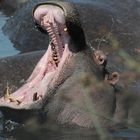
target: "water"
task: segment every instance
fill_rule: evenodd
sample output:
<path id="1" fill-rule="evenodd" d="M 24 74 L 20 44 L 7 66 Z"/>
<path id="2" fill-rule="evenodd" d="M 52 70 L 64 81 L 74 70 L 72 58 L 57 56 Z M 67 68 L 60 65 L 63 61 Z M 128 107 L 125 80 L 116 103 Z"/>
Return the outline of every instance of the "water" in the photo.
<path id="1" fill-rule="evenodd" d="M 60 127 L 56 127 L 54 126 L 49 128 L 41 128 L 37 129 L 36 127 L 24 128 L 19 127 L 19 128 L 7 133 L 0 137 L 4 137 L 8 139 L 9 140 L 12 138 L 15 140 L 26 140 L 24 139 L 31 140 L 31 139 L 38 140 L 138 140 L 138 134 L 135 132 L 131 130 L 123 130 L 117 131 L 113 133 L 106 133 L 106 136 L 101 138 L 101 136 L 97 135 L 96 131 L 92 129 L 76 128 Z"/>
<path id="2" fill-rule="evenodd" d="M 11 56 L 16 54 L 20 52 L 14 48 L 12 43 L 10 41 L 7 36 L 4 35 L 2 31 L 2 27 L 3 27 L 5 23 L 8 18 L 9 17 L 5 16 L 1 11 L 0 14 L 0 58 L 8 56 Z"/>

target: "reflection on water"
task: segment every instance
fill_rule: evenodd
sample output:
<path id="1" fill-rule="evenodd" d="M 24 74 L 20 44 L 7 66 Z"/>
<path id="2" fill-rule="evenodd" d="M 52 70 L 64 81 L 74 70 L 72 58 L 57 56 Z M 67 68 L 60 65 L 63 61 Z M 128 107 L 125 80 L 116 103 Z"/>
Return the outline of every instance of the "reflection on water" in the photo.
<path id="1" fill-rule="evenodd" d="M 25 128 L 27 129 L 19 128 L 11 132 L 6 134 L 7 135 L 2 135 L 5 137 L 9 140 L 29 140 L 65 140 L 138 140 L 138 134 L 135 132 L 131 130 L 121 130 L 117 132 L 113 133 L 110 133 L 107 137 L 103 138 L 102 138 L 99 136 L 97 134 L 95 130 L 96 129 L 90 129 L 76 128 L 58 127 L 53 127 L 50 129 L 46 128 L 42 128 L 38 129 L 34 128 L 30 127 L 32 128 Z"/>
<path id="2" fill-rule="evenodd" d="M 3 34 L 2 29 L 2 28 L 6 21 L 8 17 L 5 16 L 5 14 L 4 16 L 2 12 L 0 12 L 0 58 L 13 55 L 17 54 L 19 51 L 14 48 L 13 45 L 8 38 L 8 37 Z"/>
<path id="3" fill-rule="evenodd" d="M 6 138 L 6 140 L 49 140 L 139 140 L 139 133 L 134 130 L 130 129 L 121 129 L 110 131 L 104 130 L 105 134 L 104 137 L 99 135 L 98 136 L 95 128 L 91 129 L 84 128 L 80 127 L 72 127 L 56 125 L 55 123 L 53 124 L 49 124 L 49 122 L 44 123 L 40 124 L 39 122 L 39 124 L 35 121 L 31 119 L 27 124 L 29 124 L 25 126 L 15 122 L 9 121 L 11 120 L 6 121 L 5 125 L 4 125 L 3 121 L 2 116 L 0 118 L 0 140 Z M 2 123 L 5 128 L 6 131 L 3 131 Z M 3 115 L 1 113 L 0 114 L 1 115 Z"/>

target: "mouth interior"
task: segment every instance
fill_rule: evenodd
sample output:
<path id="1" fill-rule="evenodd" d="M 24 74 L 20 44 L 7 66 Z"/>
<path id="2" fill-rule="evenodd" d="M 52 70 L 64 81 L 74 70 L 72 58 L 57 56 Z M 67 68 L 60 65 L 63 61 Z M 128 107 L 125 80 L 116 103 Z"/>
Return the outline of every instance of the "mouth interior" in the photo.
<path id="1" fill-rule="evenodd" d="M 69 41 L 69 37 L 65 23 L 64 13 L 62 9 L 58 6 L 46 5 L 47 6 L 43 6 L 36 9 L 34 14 L 36 22 L 41 25 L 42 28 L 48 32 L 50 38 L 50 42 L 48 46 L 48 48 L 44 55 L 37 64 L 35 68 L 32 73 L 23 86 L 13 93 L 9 95 L 9 87 L 6 88 L 4 95 L 0 100 L 2 104 L 2 102 L 6 103 L 7 106 L 13 105 L 17 105 L 19 106 L 34 102 L 40 100 L 42 100 L 46 92 L 48 86 L 50 82 L 55 76 L 55 75 L 60 68 L 63 64 L 64 58 L 67 55 L 68 51 L 66 51 L 68 46 Z"/>

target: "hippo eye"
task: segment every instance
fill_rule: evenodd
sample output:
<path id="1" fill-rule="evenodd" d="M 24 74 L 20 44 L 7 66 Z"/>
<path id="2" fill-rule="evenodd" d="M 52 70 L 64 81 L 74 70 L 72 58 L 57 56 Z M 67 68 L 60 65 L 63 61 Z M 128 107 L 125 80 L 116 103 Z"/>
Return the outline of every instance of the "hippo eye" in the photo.
<path id="1" fill-rule="evenodd" d="M 68 29 L 65 27 L 64 30 L 66 33 Z"/>
<path id="2" fill-rule="evenodd" d="M 35 23 L 34 28 L 37 29 L 42 27 L 37 23 L 34 21 L 35 22 L 34 25 Z"/>

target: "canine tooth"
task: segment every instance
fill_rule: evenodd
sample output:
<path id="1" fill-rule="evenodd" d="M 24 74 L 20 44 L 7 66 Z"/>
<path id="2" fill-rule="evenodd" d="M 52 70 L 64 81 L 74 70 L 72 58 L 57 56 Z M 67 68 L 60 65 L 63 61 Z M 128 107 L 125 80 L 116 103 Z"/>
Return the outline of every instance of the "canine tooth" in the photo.
<path id="1" fill-rule="evenodd" d="M 8 82 L 6 88 L 4 91 L 4 100 L 9 100 L 11 102 L 17 102 L 18 104 L 22 103 L 20 101 L 16 100 L 15 99 L 10 97 L 10 89 L 8 85 Z"/>
<path id="2" fill-rule="evenodd" d="M 10 89 L 8 85 L 8 82 L 7 85 L 4 91 L 4 98 L 5 100 L 10 98 Z"/>
<path id="3" fill-rule="evenodd" d="M 35 101 L 43 98 L 42 95 L 39 95 L 38 97 L 37 93 L 38 92 L 34 93 L 33 97 L 33 101 Z"/>
<path id="4" fill-rule="evenodd" d="M 34 93 L 33 97 L 33 101 L 39 100 L 38 99 L 37 93 L 38 92 Z"/>

